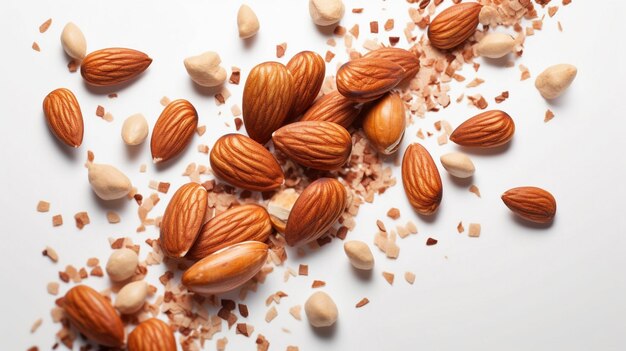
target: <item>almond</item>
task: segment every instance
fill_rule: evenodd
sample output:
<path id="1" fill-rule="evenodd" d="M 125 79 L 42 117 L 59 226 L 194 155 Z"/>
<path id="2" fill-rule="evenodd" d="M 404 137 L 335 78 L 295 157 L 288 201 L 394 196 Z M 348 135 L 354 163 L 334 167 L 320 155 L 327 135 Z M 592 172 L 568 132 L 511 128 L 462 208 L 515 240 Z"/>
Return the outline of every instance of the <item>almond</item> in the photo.
<path id="1" fill-rule="evenodd" d="M 554 218 L 556 211 L 556 199 L 547 191 L 537 187 L 518 187 L 506 191 L 501 197 L 506 206 L 517 215 L 522 218 L 529 221 L 542 224 L 550 223 Z"/>
<path id="2" fill-rule="evenodd" d="M 195 292 L 203 294 L 218 294 L 230 291 L 244 284 L 258 273 L 265 263 L 268 255 L 268 246 L 264 243 L 253 241 L 245 241 L 222 249 L 212 254 L 197 262 L 183 273 L 182 282 L 186 287 Z"/>
<path id="3" fill-rule="evenodd" d="M 554 99 L 558 97 L 571 85 L 577 74 L 577 69 L 575 66 L 568 64 L 559 64 L 549 67 L 536 77 L 535 85 L 545 99 Z"/>
<path id="4" fill-rule="evenodd" d="M 515 125 L 513 120 L 506 112 L 499 110 L 491 110 L 479 114 L 467 120 L 457 127 L 450 136 L 450 140 L 461 146 L 471 147 L 488 148 L 500 146 L 506 144 L 512 139 L 515 129 Z"/>
<path id="5" fill-rule="evenodd" d="M 428 29 L 428 35 L 431 45 L 439 49 L 451 49 L 461 44 L 471 36 L 473 35 L 479 22 L 479 14 L 483 5 L 473 2 L 454 4 L 437 15 L 431 23 Z"/>
<path id="6" fill-rule="evenodd" d="M 208 195 L 205 189 L 202 185 L 195 183 L 188 183 L 179 188 L 173 196 L 168 205 L 164 213 L 160 229 L 160 241 L 161 247 L 166 255 L 174 258 L 183 257 L 187 253 L 194 243 L 200 231 L 207 208 Z"/>
<path id="7" fill-rule="evenodd" d="M 78 102 L 74 94 L 69 90 L 65 88 L 59 88 L 49 93 L 45 98 L 43 102 L 43 110 L 49 127 L 57 138 L 65 144 L 72 147 L 78 147 L 82 144 L 84 129 L 82 113 Z"/>
<path id="8" fill-rule="evenodd" d="M 199 235 L 191 249 L 185 257 L 198 260 L 205 257 L 225 247 L 245 241 L 254 241 L 265 242 L 273 231 L 269 216 L 265 208 L 255 204 L 244 204 L 246 205 L 235 206 L 216 216 L 203 225 Z"/>
<path id="9" fill-rule="evenodd" d="M 325 64 L 324 60 L 319 54 L 309 51 L 304 51 L 297 54 L 288 62 L 286 66 L 293 78 L 294 98 L 288 118 L 295 118 L 301 115 L 305 110 L 309 108 L 319 93 L 325 77 Z"/>
<path id="10" fill-rule="evenodd" d="M 124 48 L 108 48 L 92 52 L 85 57 L 81 64 L 81 74 L 86 82 L 95 86 L 111 86 L 126 82 L 136 77 L 148 68 L 153 60 L 144 53 L 136 50 Z"/>
<path id="11" fill-rule="evenodd" d="M 187 146 L 190 142 L 197 127 L 198 121 L 198 117 L 195 107 L 188 101 L 183 99 L 179 99 L 171 102 L 165 107 L 158 119 L 154 127 L 151 139 L 151 151 L 154 164 L 155 163 L 166 161 L 180 154 Z"/>
<path id="12" fill-rule="evenodd" d="M 476 55 L 489 58 L 500 58 L 508 54 L 515 49 L 517 43 L 515 38 L 508 34 L 504 33 L 491 33 L 484 36 L 474 47 Z"/>
<path id="13" fill-rule="evenodd" d="M 124 344 L 124 327 L 122 321 L 109 301 L 95 290 L 85 285 L 77 285 L 68 291 L 62 301 L 62 306 L 68 318 L 73 326 L 90 340 L 103 346 L 120 347 Z"/>
<path id="14" fill-rule="evenodd" d="M 245 189 L 255 191 L 267 191 L 279 188 L 284 183 L 284 175 L 280 166 L 272 154 L 260 144 L 248 137 L 238 134 L 227 134 L 217 140 L 210 154 L 210 165 L 215 175 L 219 178 L 235 186 Z"/>
<path id="15" fill-rule="evenodd" d="M 363 57 L 377 58 L 389 60 L 401 66 L 405 71 L 401 84 L 407 83 L 416 76 L 420 68 L 419 56 L 414 53 L 404 49 L 392 47 L 383 47 L 369 52 Z"/>
<path id="16" fill-rule="evenodd" d="M 285 66 L 277 62 L 265 62 L 254 67 L 249 74 L 244 87 L 242 107 L 243 119 L 248 135 L 254 140 L 264 145 L 271 138 L 271 134 L 277 129 L 281 127 L 288 116 L 292 106 L 294 98 L 294 87 L 293 78 Z"/>
<path id="17" fill-rule="evenodd" d="M 364 102 L 375 100 L 395 87 L 405 77 L 406 71 L 399 65 L 389 60 L 385 59 L 369 57 L 355 59 L 350 61 L 341 66 L 337 73 L 336 80 L 338 91 L 347 98 L 355 101 Z"/>
<path id="18" fill-rule="evenodd" d="M 415 143 L 407 148 L 403 158 L 401 171 L 403 184 L 407 197 L 411 205 L 416 212 L 422 215 L 431 215 L 436 212 L 441 202 L 443 193 L 441 177 L 435 163 L 427 150 L 421 144 Z"/>
<path id="19" fill-rule="evenodd" d="M 169 326 L 164 322 L 156 318 L 150 318 L 140 323 L 128 336 L 128 351 L 176 351 L 177 347 L 174 334 Z"/>
<path id="20" fill-rule="evenodd" d="M 376 148 L 381 154 L 388 155 L 395 153 L 398 149 L 403 138 L 406 126 L 406 113 L 404 103 L 397 93 L 388 93 L 374 104 L 366 113 L 363 119 L 363 130 L 368 139 Z"/>
<path id="21" fill-rule="evenodd" d="M 344 186 L 340 182 L 335 179 L 329 178 L 320 178 L 307 186 L 297 199 L 289 215 L 284 235 L 288 245 L 293 246 L 313 241 L 324 235 L 339 218 L 344 211 L 347 205 L 347 192 Z"/>
<path id="22" fill-rule="evenodd" d="M 444 155 L 440 157 L 440 161 L 443 166 L 448 172 L 451 175 L 458 178 L 468 178 L 473 176 L 475 171 L 475 167 L 473 163 L 470 158 L 466 154 L 458 152 L 452 152 Z"/>
<path id="23" fill-rule="evenodd" d="M 301 119 L 301 121 L 325 121 L 337 123 L 345 128 L 350 127 L 362 110 L 362 104 L 358 103 L 347 98 L 335 90 L 318 99 L 305 113 Z"/>
<path id="24" fill-rule="evenodd" d="M 320 170 L 334 170 L 339 168 L 345 164 L 350 156 L 352 148 L 352 141 L 350 133 L 344 128 L 336 123 L 321 121 L 302 121 L 289 124 L 279 129 L 274 133 L 272 138 L 275 147 L 299 164 L 308 167 Z"/>

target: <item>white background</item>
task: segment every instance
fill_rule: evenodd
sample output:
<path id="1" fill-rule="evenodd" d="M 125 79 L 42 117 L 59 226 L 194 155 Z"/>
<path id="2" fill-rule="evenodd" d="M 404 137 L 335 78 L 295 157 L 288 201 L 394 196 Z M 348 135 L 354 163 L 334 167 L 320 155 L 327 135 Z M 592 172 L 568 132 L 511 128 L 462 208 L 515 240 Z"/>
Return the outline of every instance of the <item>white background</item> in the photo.
<path id="1" fill-rule="evenodd" d="M 372 243 L 377 217 L 393 229 L 393 222 L 384 215 L 392 205 L 401 209 L 400 225 L 414 219 L 421 233 L 400 241 L 400 259 L 388 260 L 373 246 L 377 265 L 370 279 L 361 279 L 350 269 L 339 240 L 300 260 L 293 255 L 287 264 L 294 269 L 301 262 L 309 265 L 309 277 L 298 277 L 282 284 L 282 267 L 246 301 L 252 314 L 247 321 L 268 338 L 272 350 L 284 350 L 287 345 L 299 345 L 301 350 L 404 350 L 408 349 L 437 350 L 623 350 L 626 346 L 626 225 L 624 219 L 626 188 L 624 121 L 625 100 L 621 84 L 624 75 L 624 3 L 620 1 L 575 1 L 544 23 L 544 30 L 527 40 L 524 56 L 515 63 L 527 65 L 534 77 L 548 65 L 567 62 L 579 67 L 578 77 L 565 96 L 549 105 L 534 90 L 533 79 L 519 82 L 520 71 L 483 62 L 478 75 L 467 69 L 463 74 L 470 80 L 477 76 L 487 81 L 473 90 L 456 83 L 451 94 L 453 99 L 462 93 L 482 93 L 494 108 L 493 97 L 508 89 L 512 98 L 498 106 L 513 115 L 517 128 L 513 144 L 503 153 L 472 155 L 478 171 L 474 179 L 484 196 L 480 199 L 467 191 L 468 184 L 453 182 L 443 170 L 444 198 L 436 220 L 426 223 L 410 211 L 400 183 L 360 211 L 358 227 L 348 237 Z M 52 345 L 58 326 L 52 324 L 49 313 L 55 298 L 47 294 L 46 287 L 68 263 L 83 267 L 88 257 L 97 256 L 106 261 L 109 237 L 132 236 L 138 242 L 158 235 L 154 229 L 136 235 L 136 205 L 131 200 L 110 204 L 99 201 L 90 190 L 83 165 L 87 149 L 94 150 L 97 161 L 114 164 L 126 173 L 146 196 L 149 179 L 172 182 L 172 188 L 151 214 L 161 213 L 174 190 L 187 179 L 179 176 L 189 161 L 208 165 L 208 157 L 195 151 L 197 143 L 212 145 L 218 135 L 233 130 L 229 107 L 240 103 L 242 86 L 227 85 L 233 94 L 225 106 L 217 108 L 211 95 L 195 89 L 181 64 L 185 57 L 209 50 L 219 51 L 225 67 L 238 66 L 243 69 L 242 84 L 252 65 L 275 58 L 275 44 L 289 43 L 284 61 L 305 48 L 325 55 L 327 35 L 317 29 L 310 20 L 306 1 L 261 1 L 251 4 L 262 22 L 259 35 L 246 45 L 238 39 L 236 25 L 237 1 L 6 1 L 0 4 L 0 38 L 3 46 L 0 91 L 1 220 L 0 261 L 2 284 L 0 328 L 4 350 L 22 350 L 37 344 L 43 351 Z M 84 85 L 79 74 L 69 74 L 58 37 L 65 22 L 74 21 L 84 32 L 90 50 L 114 46 L 138 48 L 155 59 L 146 73 L 112 100 Z M 199 111 L 200 123 L 208 126 L 208 133 L 195 139 L 183 156 L 160 170 L 151 165 L 147 142 L 136 151 L 128 151 L 118 134 L 125 116 L 143 112 L 152 126 L 162 108 L 158 101 L 163 96 L 189 99 Z M 45 94 L 59 86 L 74 90 L 82 106 L 86 126 L 84 142 L 80 150 L 70 150 L 59 144 L 48 130 L 40 107 Z M 534 184 L 552 191 L 558 202 L 558 217 L 551 228 L 535 228 L 515 220 L 498 196 L 510 187 Z M 339 323 L 331 333 L 315 333 L 305 321 L 297 322 L 287 313 L 290 306 L 305 303 L 313 278 L 328 282 L 324 289 L 336 300 L 340 311 Z M 345 26 L 361 23 L 361 39 L 370 38 L 368 21 L 378 20 L 381 27 L 387 18 L 395 17 L 398 36 L 408 19 L 406 1 L 346 1 Z M 432 122 L 444 118 L 456 126 L 477 111 L 455 102 L 450 108 L 417 121 L 407 133 L 402 149 L 415 140 L 417 128 L 433 131 Z M 280 315 L 270 324 L 264 323 L 265 297 L 280 289 L 289 294 L 278 307 Z M 254 350 L 256 334 L 249 339 L 229 331 L 229 350 Z M 455 232 L 458 221 L 482 223 L 482 235 L 477 240 Z M 73 213 L 88 210 L 92 223 L 79 232 L 73 224 Z M 433 137 L 425 143 L 435 157 L 458 148 L 451 143 L 440 148 Z M 47 244 L 57 249 L 62 260 L 52 265 L 40 252 Z M 94 113 L 99 103 L 116 117 L 111 124 L 96 117 Z M 122 224 L 108 225 L 104 215 L 112 207 L 122 215 Z M 41 198 L 52 202 L 51 213 L 39 214 L 34 209 Z M 52 229 L 50 216 L 63 213 L 65 225 Z M 51 16 L 54 20 L 49 32 L 39 35 L 38 26 Z M 382 278 L 382 270 L 396 273 L 395 286 L 389 286 Z M 408 270 L 416 272 L 416 283 L 410 287 L 401 276 Z M 42 328 L 31 336 L 28 329 L 37 318 L 45 319 Z M 104 289 L 108 279 L 88 278 L 87 283 Z M 338 55 L 328 68 L 331 72 L 344 57 L 341 49 L 333 49 Z M 545 125 L 542 117 L 548 106 L 557 116 Z M 353 307 L 364 296 L 372 302 L 360 310 Z M 155 284 L 162 267 L 151 268 L 150 277 Z M 425 247 L 428 236 L 439 239 L 437 246 Z M 350 8 L 366 6 L 363 14 L 351 14 Z M 38 54 L 29 47 L 36 40 L 43 50 Z M 141 163 L 148 163 L 147 174 L 137 172 Z M 556 20 L 562 21 L 564 33 L 557 32 Z"/>

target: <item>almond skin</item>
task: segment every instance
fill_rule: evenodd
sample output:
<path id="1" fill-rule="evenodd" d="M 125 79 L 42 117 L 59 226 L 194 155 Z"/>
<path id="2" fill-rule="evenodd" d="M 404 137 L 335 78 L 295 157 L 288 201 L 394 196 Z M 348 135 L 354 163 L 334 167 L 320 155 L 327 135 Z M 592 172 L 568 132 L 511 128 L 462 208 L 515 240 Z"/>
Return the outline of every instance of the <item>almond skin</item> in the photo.
<path id="1" fill-rule="evenodd" d="M 197 262 L 186 271 L 182 277 L 182 282 L 186 287 L 195 292 L 202 294 L 218 294 L 230 291 L 244 284 L 258 273 L 265 263 L 268 255 L 268 246 L 264 243 L 253 241 L 246 241 L 222 249 L 212 254 Z"/>
<path id="2" fill-rule="evenodd" d="M 248 136 L 262 145 L 269 141 L 273 132 L 282 126 L 290 111 L 295 97 L 294 92 L 294 85 L 292 76 L 285 66 L 277 62 L 265 62 L 254 67 L 249 74 L 244 87 L 242 107 L 243 119 Z"/>
<path id="3" fill-rule="evenodd" d="M 120 84 L 130 80 L 138 76 L 149 67 L 153 60 L 144 53 L 136 50 L 124 48 L 108 48 L 92 52 L 85 57 L 81 64 L 81 74 L 85 81 L 91 85 L 98 86 L 110 86 Z"/>
<path id="4" fill-rule="evenodd" d="M 104 346 L 119 347 L 124 344 L 124 327 L 122 321 L 109 301 L 95 290 L 85 285 L 77 285 L 68 291 L 62 301 L 62 306 L 66 314 L 72 325 L 89 339 L 94 342 Z"/>
<path id="5" fill-rule="evenodd" d="M 421 144 L 415 143 L 406 148 L 402 163 L 402 180 L 406 195 L 411 205 L 416 212 L 422 215 L 431 215 L 436 212 L 442 199 L 443 189 L 440 175 L 435 163 L 427 150 Z"/>
<path id="6" fill-rule="evenodd" d="M 151 139 L 151 151 L 154 164 L 172 159 L 183 151 L 191 141 L 193 135 L 197 128 L 198 121 L 198 117 L 196 109 L 189 101 L 183 99 L 179 99 L 171 102 L 165 107 L 158 119 L 154 127 Z"/>
<path id="7" fill-rule="evenodd" d="M 235 206 L 216 216 L 203 225 L 199 235 L 191 249 L 185 257 L 192 259 L 199 260 L 223 248 L 245 241 L 254 241 L 265 242 L 273 231 L 269 216 L 265 208 L 254 204 L 244 204 L 246 205 Z"/>
<path id="8" fill-rule="evenodd" d="M 393 62 L 401 66 L 405 71 L 404 76 L 400 84 L 400 85 L 408 83 L 412 79 L 414 78 L 419 71 L 420 65 L 419 57 L 414 53 L 404 49 L 392 47 L 384 47 L 368 52 L 364 57 L 385 59 Z"/>
<path id="9" fill-rule="evenodd" d="M 317 96 L 323 83 L 325 75 L 325 61 L 319 54 L 309 51 L 304 51 L 297 54 L 288 62 L 286 66 L 293 78 L 294 98 L 288 118 L 296 118 L 309 108 Z"/>
<path id="10" fill-rule="evenodd" d="M 352 148 L 352 141 L 350 133 L 344 128 L 336 123 L 321 121 L 301 121 L 286 125 L 275 132 L 272 137 L 275 147 L 284 153 L 299 164 L 311 168 L 321 170 L 334 170 L 339 168 L 345 164 L 350 156 Z"/>
<path id="11" fill-rule="evenodd" d="M 210 165 L 215 175 L 219 178 L 235 186 L 245 189 L 255 191 L 267 191 L 279 188 L 284 183 L 284 175 L 280 166 L 272 154 L 260 144 L 250 138 L 240 134 L 228 134 L 221 137 L 216 142 L 210 154 Z"/>
<path id="12" fill-rule="evenodd" d="M 84 129 L 82 113 L 78 102 L 74 94 L 69 90 L 65 88 L 59 88 L 49 93 L 45 98 L 43 102 L 43 110 L 49 127 L 55 136 L 66 145 L 77 148 L 82 144 Z"/>
<path id="13" fill-rule="evenodd" d="M 431 23 L 428 30 L 428 35 L 431 45 L 439 49 L 451 49 L 465 42 L 469 37 L 473 35 L 479 22 L 479 16 L 482 5 L 473 2 L 454 4 L 437 15 Z"/>
<path id="14" fill-rule="evenodd" d="M 515 124 L 512 118 L 506 112 L 498 110 L 491 110 L 479 114 L 467 120 L 457 127 L 450 136 L 450 140 L 459 145 L 467 147 L 489 148 L 501 146 L 509 142 L 513 137 L 515 130 Z"/>
<path id="15" fill-rule="evenodd" d="M 324 235 L 339 218 L 344 211 L 347 205 L 347 192 L 344 186 L 340 182 L 335 179 L 329 178 L 320 178 L 307 186 L 296 201 L 289 215 L 286 226 L 284 235 L 288 245 L 295 246 L 313 241 Z"/>
<path id="16" fill-rule="evenodd" d="M 160 244 L 164 252 L 168 257 L 177 258 L 185 256 L 194 243 L 199 233 L 207 209 L 208 193 L 202 185 L 195 183 L 187 183 L 178 189 L 170 201 L 163 216 L 160 231 Z"/>
<path id="17" fill-rule="evenodd" d="M 403 67 L 387 59 L 364 57 L 352 60 L 346 63 L 338 70 L 336 78 L 337 88 L 340 93 L 349 99 L 360 102 L 365 102 L 375 100 L 392 89 L 402 81 L 406 73 Z"/>
<path id="18" fill-rule="evenodd" d="M 349 99 L 342 95 L 337 91 L 335 90 L 319 98 L 305 113 L 301 119 L 301 121 L 324 121 L 333 122 L 338 124 L 345 128 L 350 127 L 354 121 L 359 115 L 362 109 L 362 104 Z"/>
<path id="19" fill-rule="evenodd" d="M 394 93 L 388 93 L 374 104 L 366 113 L 363 119 L 363 129 L 367 137 L 381 154 L 388 155 L 395 153 L 398 149 L 403 138 L 406 126 L 406 113 L 404 103 L 400 97 Z"/>
<path id="20" fill-rule="evenodd" d="M 513 212 L 520 217 L 524 219 L 535 223 L 544 224 L 552 222 L 555 216 L 557 204 L 555 198 L 547 191 L 537 187 L 519 187 L 508 190 L 501 197 L 505 205 Z"/>
<path id="21" fill-rule="evenodd" d="M 176 351 L 177 349 L 175 337 L 170 327 L 166 323 L 159 319 L 155 318 L 151 318 L 140 323 L 129 335 L 127 345 L 128 351 Z"/>

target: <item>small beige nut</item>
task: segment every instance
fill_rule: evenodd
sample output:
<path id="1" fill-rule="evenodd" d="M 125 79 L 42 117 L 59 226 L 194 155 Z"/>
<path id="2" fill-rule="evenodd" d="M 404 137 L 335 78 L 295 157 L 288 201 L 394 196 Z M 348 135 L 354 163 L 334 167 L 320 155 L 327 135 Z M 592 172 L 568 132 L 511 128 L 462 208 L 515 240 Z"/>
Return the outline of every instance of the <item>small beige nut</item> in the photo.
<path id="1" fill-rule="evenodd" d="M 485 36 L 476 44 L 474 48 L 477 55 L 489 58 L 501 58 L 514 50 L 517 44 L 515 38 L 508 34 L 502 33 L 490 33 Z"/>
<path id="2" fill-rule="evenodd" d="M 121 314 L 132 314 L 140 310 L 144 304 L 148 293 L 148 284 L 144 280 L 140 281 L 137 281 L 126 284 L 118 293 L 114 305 Z"/>
<path id="3" fill-rule="evenodd" d="M 352 241 L 348 241 L 344 243 L 344 250 L 349 259 L 351 264 L 356 268 L 362 270 L 369 270 L 373 269 L 374 265 L 374 258 L 372 253 L 369 247 L 365 242 L 359 241 L 354 240 Z"/>
<path id="4" fill-rule="evenodd" d="M 259 30 L 260 26 L 259 21 L 256 15 L 252 9 L 248 5 L 242 4 L 238 11 L 237 18 L 237 22 L 239 34 L 239 37 L 243 39 L 249 38 L 255 35 Z"/>
<path id="5" fill-rule="evenodd" d="M 441 163 L 448 173 L 455 177 L 460 178 L 468 178 L 474 175 L 475 171 L 475 167 L 473 163 L 469 157 L 465 154 L 458 152 L 454 152 L 443 155 L 440 158 Z"/>
<path id="6" fill-rule="evenodd" d="M 115 167 L 105 164 L 98 164 L 89 162 L 87 165 L 88 171 L 88 179 L 93 191 L 103 200 L 113 200 L 122 198 L 128 194 L 132 188 L 132 185 L 128 177 Z"/>
<path id="7" fill-rule="evenodd" d="M 148 135 L 149 129 L 148 122 L 142 114 L 134 114 L 126 119 L 123 124 L 121 134 L 125 144 L 132 146 L 138 145 L 144 142 Z"/>
<path id="8" fill-rule="evenodd" d="M 343 16 L 345 11 L 345 7 L 342 0 L 309 0 L 309 11 L 314 23 L 320 26 L 327 26 L 332 25 L 340 21 Z"/>
<path id="9" fill-rule="evenodd" d="M 546 69 L 536 78 L 535 85 L 541 94 L 546 99 L 554 99 L 558 97 L 571 85 L 577 74 L 577 69 L 575 66 L 568 64 L 557 64 Z"/>
<path id="10" fill-rule="evenodd" d="M 226 70 L 220 66 L 221 60 L 219 55 L 215 52 L 209 51 L 197 56 L 188 57 L 184 60 L 184 64 L 187 71 L 192 80 L 198 85 L 206 87 L 215 87 L 224 83 L 227 76 Z"/>
<path id="11" fill-rule="evenodd" d="M 127 248 L 124 248 L 113 251 L 107 262 L 106 269 L 107 273 L 112 281 L 118 282 L 127 280 L 134 275 L 139 262 L 138 255 L 132 250 Z"/>
<path id="12" fill-rule="evenodd" d="M 333 325 L 336 321 L 338 317 L 338 310 L 336 305 L 329 295 L 322 291 L 318 291 L 311 295 L 307 300 L 304 307 L 309 323 L 314 327 L 328 327 Z"/>
<path id="13" fill-rule="evenodd" d="M 61 36 L 61 40 L 62 46 L 67 55 L 74 59 L 78 60 L 82 60 L 86 55 L 86 40 L 81 30 L 74 23 L 70 22 L 64 26 Z"/>

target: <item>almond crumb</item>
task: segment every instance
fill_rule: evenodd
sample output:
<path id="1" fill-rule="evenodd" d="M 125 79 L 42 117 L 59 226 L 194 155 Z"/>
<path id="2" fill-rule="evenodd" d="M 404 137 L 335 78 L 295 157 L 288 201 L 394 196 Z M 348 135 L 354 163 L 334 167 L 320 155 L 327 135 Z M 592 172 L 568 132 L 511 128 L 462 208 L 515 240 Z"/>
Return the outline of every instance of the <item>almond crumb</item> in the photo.
<path id="1" fill-rule="evenodd" d="M 300 264 L 299 267 L 298 274 L 302 276 L 308 276 L 308 265 Z"/>
<path id="2" fill-rule="evenodd" d="M 481 196 L 481 194 L 479 188 L 475 185 L 471 185 L 469 189 L 469 191 L 473 193 L 480 198 Z"/>
<path id="3" fill-rule="evenodd" d="M 355 307 L 358 308 L 360 308 L 368 304 L 369 303 L 369 299 L 367 298 L 362 298 L 356 305 Z"/>
<path id="4" fill-rule="evenodd" d="M 384 272 L 382 273 L 385 280 L 391 285 L 393 285 L 394 279 L 394 273 Z"/>
<path id="5" fill-rule="evenodd" d="M 45 201 L 39 201 L 37 205 L 37 211 L 43 213 L 48 212 L 50 208 L 50 203 Z"/>
<path id="6" fill-rule="evenodd" d="M 82 230 L 86 225 L 90 223 L 90 220 L 87 212 L 79 212 L 74 215 L 75 220 L 75 223 L 77 228 Z"/>
<path id="7" fill-rule="evenodd" d="M 121 221 L 120 217 L 116 212 L 112 211 L 108 211 L 106 216 L 109 223 L 111 224 L 115 224 L 120 222 Z"/>
<path id="8" fill-rule="evenodd" d="M 462 221 L 460 221 L 457 226 L 457 230 L 459 234 L 464 232 L 464 225 L 463 227 Z"/>
<path id="9" fill-rule="evenodd" d="M 388 210 L 387 215 L 388 217 L 394 219 L 392 220 L 396 220 L 400 217 L 400 213 L 399 209 L 395 208 L 392 208 Z"/>
<path id="10" fill-rule="evenodd" d="M 471 237 L 479 237 L 481 232 L 481 225 L 477 223 L 470 223 L 469 225 L 468 236 Z"/>
<path id="11" fill-rule="evenodd" d="M 370 33 L 378 33 L 378 23 L 377 21 L 374 21 L 370 22 Z"/>
<path id="12" fill-rule="evenodd" d="M 35 51 L 40 52 L 41 50 L 37 42 L 33 42 L 31 48 Z"/>
<path id="13" fill-rule="evenodd" d="M 314 280 L 312 284 L 312 288 L 316 288 L 323 287 L 327 284 L 323 281 L 319 280 Z"/>
<path id="14" fill-rule="evenodd" d="M 275 307 L 276 306 L 272 306 L 267 312 L 265 316 L 265 320 L 268 324 L 269 323 L 276 317 L 278 313 Z"/>
<path id="15" fill-rule="evenodd" d="M 432 246 L 437 244 L 438 240 L 429 237 L 426 242 L 427 247 L 428 246 Z"/>
<path id="16" fill-rule="evenodd" d="M 36 332 L 42 324 L 43 323 L 43 319 L 39 318 L 33 323 L 30 330 L 31 334 Z"/>
<path id="17" fill-rule="evenodd" d="M 297 306 L 294 306 L 289 309 L 289 313 L 297 320 L 300 321 L 301 319 L 301 313 L 302 307 L 299 305 L 295 305 Z"/>
<path id="18" fill-rule="evenodd" d="M 103 106 L 99 105 L 98 105 L 95 113 L 96 115 L 97 116 L 103 118 L 105 114 L 105 110 Z"/>
<path id="19" fill-rule="evenodd" d="M 171 101 L 167 96 L 163 96 L 160 100 L 160 104 L 163 106 L 167 106 Z"/>
<path id="20" fill-rule="evenodd" d="M 277 45 L 276 48 L 276 54 L 277 58 L 282 58 L 284 55 L 286 51 L 287 47 L 287 43 L 283 42 L 283 43 Z"/>
<path id="21" fill-rule="evenodd" d="M 405 280 L 410 284 L 412 285 L 414 282 L 416 277 L 414 273 L 413 272 L 407 271 L 404 276 Z"/>
<path id="22" fill-rule="evenodd" d="M 58 262 L 59 257 L 58 256 L 57 252 L 52 248 L 48 246 L 42 251 L 42 255 L 45 256 L 47 256 L 51 261 L 55 263 Z"/>
<path id="23" fill-rule="evenodd" d="M 55 296 L 58 294 L 59 290 L 59 283 L 57 282 L 51 282 L 47 284 L 47 292 L 51 295 Z"/>
<path id="24" fill-rule="evenodd" d="M 553 119 L 555 115 L 549 108 L 545 113 L 544 122 L 546 123 Z"/>
<path id="25" fill-rule="evenodd" d="M 52 221 L 53 227 L 61 226 L 63 223 L 62 215 L 58 214 L 59 215 L 55 215 L 52 217 Z"/>
<path id="26" fill-rule="evenodd" d="M 51 26 L 52 20 L 53 19 L 49 18 L 39 26 L 39 32 L 41 33 L 45 33 L 49 28 Z"/>

